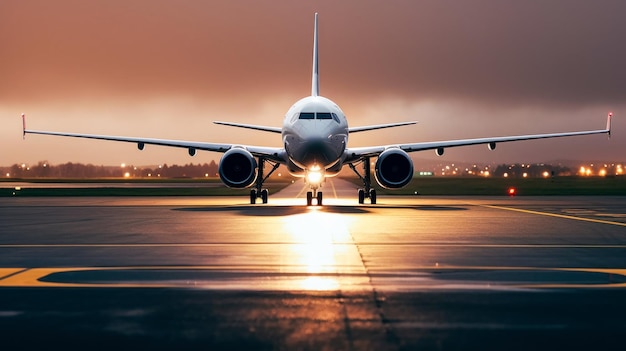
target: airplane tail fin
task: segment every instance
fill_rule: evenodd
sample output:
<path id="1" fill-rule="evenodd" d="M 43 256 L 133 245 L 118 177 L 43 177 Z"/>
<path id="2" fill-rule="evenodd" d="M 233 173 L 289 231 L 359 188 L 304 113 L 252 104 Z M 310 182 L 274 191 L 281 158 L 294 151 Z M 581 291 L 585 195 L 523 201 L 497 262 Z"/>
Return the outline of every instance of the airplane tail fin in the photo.
<path id="1" fill-rule="evenodd" d="M 611 135 L 611 119 L 614 113 L 610 112 L 607 117 L 607 122 L 606 129 L 609 139 Z"/>
<path id="2" fill-rule="evenodd" d="M 315 13 L 314 32 L 313 58 L 312 77 L 312 89 L 311 96 L 319 96 L 319 85 L 318 62 L 318 13 Z"/>

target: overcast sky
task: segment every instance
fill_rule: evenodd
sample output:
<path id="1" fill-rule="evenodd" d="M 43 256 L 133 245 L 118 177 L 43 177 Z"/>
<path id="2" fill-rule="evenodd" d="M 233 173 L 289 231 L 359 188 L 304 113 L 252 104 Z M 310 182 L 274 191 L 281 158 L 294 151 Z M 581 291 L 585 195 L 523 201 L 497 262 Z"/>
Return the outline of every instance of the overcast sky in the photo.
<path id="1" fill-rule="evenodd" d="M 413 120 L 420 121 L 416 126 L 352 135 L 350 146 L 566 131 L 604 128 L 608 111 L 615 113 L 613 137 L 591 136 L 500 144 L 494 152 L 481 145 L 447 150 L 442 160 L 481 162 L 539 162 L 563 159 L 625 161 L 626 157 L 626 87 L 625 2 L 560 0 L 542 1 L 384 1 L 364 0 L 342 1 L 307 1 L 99 0 L 7 1 L 0 1 L 0 164 L 48 162 L 86 162 L 109 165 L 207 162 L 222 155 L 202 152 L 191 158 L 185 150 L 149 146 L 141 152 L 132 144 L 31 135 L 22 141 L 20 113 L 27 113 L 29 128 L 61 131 L 280 146 L 279 135 L 212 125 L 214 120 L 281 126 L 283 116 L 292 103 L 310 93 L 313 14 L 319 12 L 321 94 L 337 102 L 347 115 L 351 126 Z M 414 154 L 419 158 L 435 158 L 434 151 Z"/>

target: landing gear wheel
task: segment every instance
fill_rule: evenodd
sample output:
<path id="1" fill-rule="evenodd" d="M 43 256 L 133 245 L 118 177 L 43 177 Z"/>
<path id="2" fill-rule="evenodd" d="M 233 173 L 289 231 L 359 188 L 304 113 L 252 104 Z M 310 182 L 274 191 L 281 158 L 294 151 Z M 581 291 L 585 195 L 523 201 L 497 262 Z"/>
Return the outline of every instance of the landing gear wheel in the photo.
<path id="1" fill-rule="evenodd" d="M 309 191 L 308 193 L 307 191 L 307 206 L 311 206 L 312 205 L 313 193 Z"/>
<path id="2" fill-rule="evenodd" d="M 358 192 L 358 200 L 359 204 L 364 204 L 365 195 L 365 191 L 363 189 L 359 189 Z"/>
<path id="3" fill-rule="evenodd" d="M 371 204 L 376 204 L 377 200 L 377 196 L 376 191 L 375 189 L 371 189 L 370 192 L 370 198 Z"/>
<path id="4" fill-rule="evenodd" d="M 254 185 L 254 189 L 251 190 L 250 195 L 250 203 L 255 204 L 257 198 L 261 198 L 263 204 L 267 204 L 268 202 L 269 193 L 267 189 L 263 189 L 263 184 L 270 176 L 279 166 L 279 163 L 269 160 L 263 157 L 258 157 L 258 163 L 256 181 Z M 270 171 L 266 175 L 264 171 L 265 167 L 265 163 L 269 163 L 272 167 Z"/>
<path id="5" fill-rule="evenodd" d="M 322 205 L 323 196 L 322 192 L 317 192 L 317 205 L 320 206 Z"/>

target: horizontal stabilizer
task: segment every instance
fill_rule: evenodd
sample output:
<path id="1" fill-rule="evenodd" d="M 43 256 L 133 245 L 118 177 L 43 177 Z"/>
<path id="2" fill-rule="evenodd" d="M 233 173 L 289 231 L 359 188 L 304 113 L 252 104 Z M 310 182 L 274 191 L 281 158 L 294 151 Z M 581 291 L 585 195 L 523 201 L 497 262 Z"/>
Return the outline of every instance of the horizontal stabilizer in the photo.
<path id="1" fill-rule="evenodd" d="M 257 130 L 275 133 L 281 133 L 283 129 L 276 127 L 262 126 L 256 125 L 246 124 L 227 122 L 217 121 L 212 122 L 215 124 L 235 127 L 242 128 Z"/>
<path id="2" fill-rule="evenodd" d="M 349 132 L 352 133 L 367 131 L 381 129 L 396 127 L 411 125 L 417 124 L 419 122 L 415 121 L 410 121 L 412 122 L 404 122 L 385 124 L 375 125 L 356 127 L 349 128 Z"/>

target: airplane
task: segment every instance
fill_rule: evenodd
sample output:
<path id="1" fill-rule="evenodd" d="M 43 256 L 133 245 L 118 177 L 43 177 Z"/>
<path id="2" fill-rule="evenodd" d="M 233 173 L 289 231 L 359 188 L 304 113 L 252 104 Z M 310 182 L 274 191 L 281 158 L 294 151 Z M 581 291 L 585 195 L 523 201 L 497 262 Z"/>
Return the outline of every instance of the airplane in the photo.
<path id="1" fill-rule="evenodd" d="M 230 122 L 214 121 L 215 124 L 281 134 L 283 147 L 266 147 L 250 145 L 173 140 L 32 130 L 26 128 L 25 114 L 22 114 L 23 134 L 35 134 L 93 139 L 135 143 L 140 151 L 147 145 L 156 145 L 188 149 L 189 156 L 194 156 L 198 150 L 223 153 L 219 163 L 219 176 L 225 185 L 232 188 L 250 188 L 250 204 L 255 204 L 259 197 L 264 204 L 268 202 L 269 192 L 262 185 L 281 164 L 294 176 L 303 178 L 310 189 L 307 193 L 307 206 L 318 205 L 322 205 L 323 193 L 319 190 L 327 177 L 336 176 L 345 165 L 351 168 L 364 184 L 358 191 L 358 204 L 364 204 L 367 198 L 372 205 L 377 203 L 376 191 L 372 186 L 371 159 L 376 158 L 374 178 L 381 187 L 388 189 L 404 188 L 412 179 L 414 174 L 413 162 L 408 153 L 433 149 L 440 157 L 446 148 L 481 144 L 485 144 L 493 151 L 498 143 L 525 140 L 596 134 L 607 134 L 610 138 L 612 113 L 608 113 L 606 129 L 555 133 L 482 138 L 359 147 L 348 147 L 348 134 L 416 124 L 416 121 L 381 124 L 349 128 L 346 116 L 339 106 L 331 100 L 320 95 L 318 48 L 318 14 L 315 12 L 314 25 L 313 52 L 311 95 L 303 98 L 293 104 L 284 117 L 282 128 Z M 362 164 L 362 173 L 356 168 Z M 272 167 L 267 173 L 266 164 Z"/>

